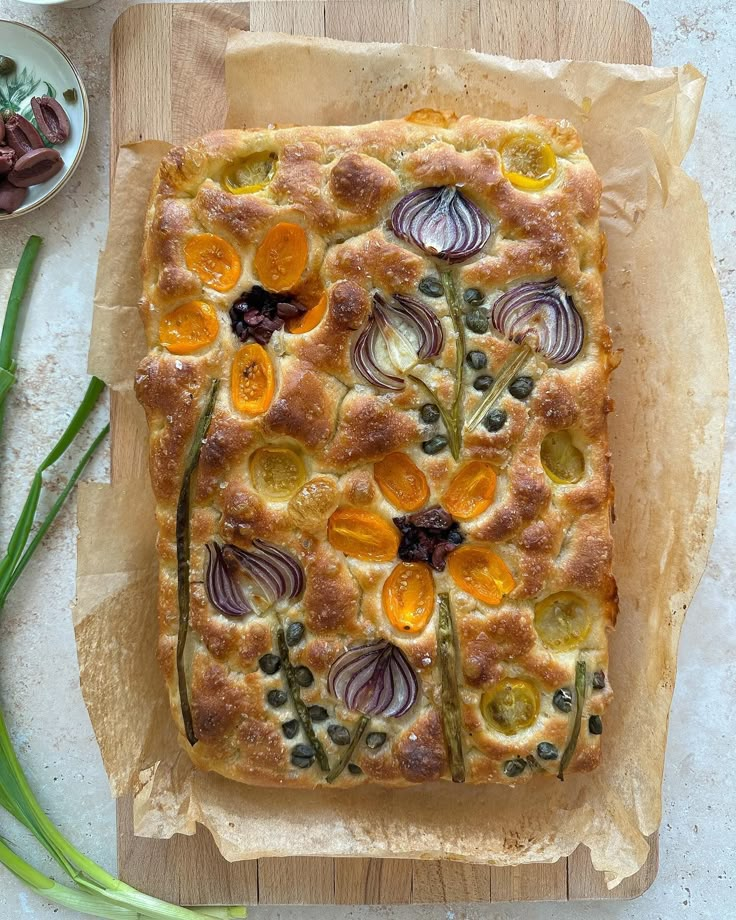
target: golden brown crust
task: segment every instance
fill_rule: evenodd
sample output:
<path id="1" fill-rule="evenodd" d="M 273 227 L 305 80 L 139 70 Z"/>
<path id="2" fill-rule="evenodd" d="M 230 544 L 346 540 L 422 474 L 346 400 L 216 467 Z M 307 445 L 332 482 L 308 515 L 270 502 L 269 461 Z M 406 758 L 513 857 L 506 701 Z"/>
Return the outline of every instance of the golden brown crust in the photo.
<path id="1" fill-rule="evenodd" d="M 437 397 L 447 405 L 452 398 L 456 342 L 446 302 L 419 292 L 420 280 L 438 275 L 436 262 L 392 233 L 386 222 L 399 197 L 418 187 L 456 185 L 489 217 L 494 231 L 484 250 L 453 269 L 457 289 L 478 288 L 487 306 L 514 282 L 557 278 L 584 320 L 585 340 L 581 353 L 569 366 L 549 366 L 535 354 L 523 371 L 536 381 L 529 399 L 500 398 L 508 419 L 499 431 L 466 431 L 462 457 L 488 460 L 499 477 L 491 506 L 462 526 L 467 543 L 490 544 L 512 572 L 516 588 L 493 607 L 460 590 L 446 571 L 433 574 L 437 592 L 450 592 L 457 640 L 466 782 L 523 782 L 539 771 L 554 774 L 559 764 L 538 758 L 537 746 L 544 742 L 564 751 L 573 717 L 554 705 L 555 691 L 574 688 L 576 660 L 586 659 L 587 681 L 579 740 L 568 770 L 592 770 L 600 760 L 600 736 L 591 730 L 590 715 L 601 715 L 611 695 L 608 685 L 593 687 L 592 675 L 607 670 L 607 631 L 615 622 L 617 599 L 611 568 L 612 491 L 606 425 L 612 347 L 601 304 L 605 246 L 598 224 L 600 183 L 572 126 L 534 117 L 508 123 L 444 116 L 435 125 L 398 120 L 353 127 L 316 127 L 217 132 L 169 153 L 161 164 L 150 202 L 142 262 L 144 287 L 140 308 L 150 350 L 137 375 L 136 390 L 149 422 L 151 476 L 157 503 L 160 565 L 159 657 L 170 691 L 173 716 L 182 730 L 175 655 L 178 626 L 175 513 L 186 455 L 212 379 L 224 380 L 197 471 L 192 518 L 191 626 L 187 673 L 197 745 L 187 748 L 195 764 L 248 784 L 315 786 L 325 781 L 318 763 L 302 769 L 290 760 L 294 745 L 282 725 L 296 716 L 292 704 L 269 705 L 268 691 L 286 689 L 283 670 L 270 675 L 258 664 L 263 655 L 276 653 L 276 624 L 303 623 L 306 637 L 289 650 L 292 665 L 309 668 L 314 682 L 301 690 L 305 704 L 326 707 L 329 717 L 313 726 L 332 764 L 345 752 L 326 730 L 338 724 L 354 731 L 359 717 L 327 692 L 329 666 L 348 646 L 386 638 L 404 651 L 420 682 L 419 701 L 401 718 L 372 717 L 368 731 L 387 735 L 378 748 L 361 743 L 336 786 L 373 782 L 402 785 L 450 778 L 441 715 L 435 618 L 418 634 L 394 630 L 382 609 L 381 590 L 396 561 L 373 563 L 347 557 L 327 542 L 327 519 L 338 505 L 374 510 L 387 520 L 401 513 L 387 501 L 374 480 L 373 464 L 395 450 L 407 453 L 426 475 L 433 505 L 440 500 L 459 464 L 446 452 L 429 457 L 420 445 L 443 430 L 419 417 L 427 393 L 413 382 L 397 393 L 375 390 L 356 374 L 350 353 L 372 310 L 372 293 L 411 295 L 433 310 L 444 327 L 445 347 L 431 363 Z M 227 313 L 237 297 L 258 283 L 252 262 L 266 231 L 285 221 L 305 229 L 308 247 L 307 265 L 290 293 L 311 305 L 326 291 L 326 310 L 317 327 L 301 335 L 278 330 L 267 347 L 275 371 L 275 393 L 266 411 L 254 417 L 238 412 L 229 390 L 230 370 L 239 343 Z M 260 616 L 229 618 L 212 606 L 202 581 L 207 541 L 230 542 L 247 549 L 257 537 L 281 546 L 299 560 L 307 577 L 303 596 Z M 555 592 L 575 592 L 594 614 L 587 637 L 573 649 L 556 651 L 543 643 L 535 625 L 535 605 Z M 513 186 L 502 171 L 499 150 L 508 137 L 532 133 L 550 145 L 557 158 L 558 176 L 547 188 L 532 192 Z M 171 354 L 160 344 L 160 322 L 169 312 L 192 300 L 206 300 L 216 310 L 220 330 L 213 342 L 189 354 Z M 540 698 L 539 714 L 528 728 L 506 735 L 483 716 L 480 697 L 501 681 L 519 678 L 532 682 Z M 289 447 L 303 459 L 306 483 L 298 496 L 273 501 L 254 485 L 249 465 L 254 451 L 268 444 Z M 237 282 L 225 293 L 209 288 L 187 264 L 186 244 L 201 233 L 215 234 L 235 248 L 243 265 Z M 541 444 L 550 432 L 571 430 L 586 459 L 581 481 L 564 486 L 551 480 L 540 463 Z M 251 154 L 273 153 L 278 166 L 268 186 L 252 193 L 232 194 L 224 182 L 229 170 Z M 483 334 L 466 329 L 467 348 L 485 352 L 492 375 L 517 348 L 491 329 Z M 462 399 L 466 418 L 482 397 L 469 385 Z M 504 764 L 527 758 L 522 774 L 505 771 Z"/>

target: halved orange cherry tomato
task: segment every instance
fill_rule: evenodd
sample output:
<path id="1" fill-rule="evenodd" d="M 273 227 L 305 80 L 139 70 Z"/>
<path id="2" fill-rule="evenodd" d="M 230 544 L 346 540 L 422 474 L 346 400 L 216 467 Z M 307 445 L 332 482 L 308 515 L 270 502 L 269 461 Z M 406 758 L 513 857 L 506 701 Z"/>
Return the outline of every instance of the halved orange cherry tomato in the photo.
<path id="1" fill-rule="evenodd" d="M 429 487 L 425 476 L 408 455 L 400 452 L 393 452 L 374 464 L 374 477 L 384 497 L 396 507 L 405 511 L 414 511 L 422 507 L 429 497 Z"/>
<path id="2" fill-rule="evenodd" d="M 274 392 L 274 372 L 268 353 L 259 343 L 247 343 L 240 348 L 234 358 L 231 375 L 231 393 L 234 407 L 245 414 L 253 416 L 263 413 L 271 403 Z"/>
<path id="3" fill-rule="evenodd" d="M 502 172 L 511 184 L 517 188 L 528 191 L 540 190 L 548 186 L 555 178 L 557 171 L 557 159 L 552 147 L 534 134 L 524 134 L 509 138 L 500 149 Z"/>
<path id="4" fill-rule="evenodd" d="M 503 597 L 515 588 L 515 581 L 504 561 L 486 546 L 474 544 L 467 544 L 457 548 L 448 557 L 448 568 L 451 576 L 459 588 L 476 598 L 490 605 L 499 605 Z"/>
<path id="5" fill-rule="evenodd" d="M 412 112 L 403 119 L 412 123 L 442 127 L 448 127 L 457 121 L 457 117 L 453 112 L 436 110 L 429 108 L 421 108 Z"/>
<path id="6" fill-rule="evenodd" d="M 256 251 L 254 262 L 255 272 L 262 284 L 270 290 L 282 292 L 287 291 L 298 282 L 306 266 L 308 257 L 308 247 L 306 234 L 303 228 L 297 224 L 281 222 L 269 230 Z"/>
<path id="7" fill-rule="evenodd" d="M 489 462 L 478 460 L 471 460 L 460 468 L 451 481 L 441 503 L 446 510 L 459 520 L 469 520 L 480 514 L 488 508 L 494 498 L 497 474 Z"/>
<path id="8" fill-rule="evenodd" d="M 204 284 L 219 292 L 226 292 L 233 288 L 239 279 L 241 272 L 241 260 L 233 246 L 223 238 L 210 233 L 201 233 L 189 239 L 185 246 L 185 260 L 188 268 L 196 273 Z"/>
<path id="9" fill-rule="evenodd" d="M 165 315 L 160 321 L 159 336 L 161 345 L 173 354 L 180 355 L 190 354 L 212 343 L 217 337 L 219 330 L 219 323 L 215 309 L 205 301 L 191 301 L 180 306 Z"/>
<path id="10" fill-rule="evenodd" d="M 399 562 L 385 581 L 382 590 L 382 603 L 384 612 L 391 623 L 397 630 L 412 633 L 417 633 L 424 629 L 432 615 L 435 603 L 435 590 L 433 577 L 428 567 L 422 563 Z"/>
<path id="11" fill-rule="evenodd" d="M 481 711 L 488 725 L 507 735 L 515 734 L 530 726 L 536 721 L 540 706 L 540 695 L 536 687 L 528 680 L 508 678 L 499 682 L 483 693 L 480 704 Z"/>
<path id="12" fill-rule="evenodd" d="M 398 551 L 399 535 L 395 527 L 388 521 L 375 512 L 364 509 L 346 506 L 338 509 L 332 514 L 328 522 L 328 539 L 333 547 L 349 556 L 368 561 L 380 562 L 392 560 Z"/>
<path id="13" fill-rule="evenodd" d="M 324 292 L 317 303 L 300 316 L 286 322 L 286 327 L 288 332 L 294 334 L 302 334 L 312 331 L 320 323 L 326 312 L 327 304 L 327 293 Z"/>

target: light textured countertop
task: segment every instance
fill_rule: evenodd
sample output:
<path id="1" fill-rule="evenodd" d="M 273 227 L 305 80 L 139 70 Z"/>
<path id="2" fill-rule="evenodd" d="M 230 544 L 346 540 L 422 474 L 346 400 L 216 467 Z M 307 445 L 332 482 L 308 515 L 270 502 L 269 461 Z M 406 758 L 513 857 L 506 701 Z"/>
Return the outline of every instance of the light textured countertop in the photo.
<path id="1" fill-rule="evenodd" d="M 252 920 L 340 918 L 403 920 L 490 918 L 497 920 L 547 920 L 551 917 L 645 920 L 729 920 L 736 917 L 736 789 L 731 768 L 736 732 L 736 587 L 736 550 L 734 416 L 732 411 L 727 434 L 718 526 L 708 567 L 683 629 L 664 780 L 660 873 L 652 888 L 636 902 L 423 907 L 250 909 Z M 84 10 L 40 10 L 13 0 L 0 0 L 0 18 L 26 22 L 56 39 L 79 67 L 91 98 L 92 128 L 86 156 L 74 177 L 52 203 L 25 218 L 0 224 L 0 270 L 15 266 L 26 238 L 33 232 L 45 237 L 41 271 L 27 312 L 20 361 L 20 382 L 12 398 L 1 461 L 0 533 L 7 535 L 34 469 L 54 434 L 60 432 L 86 386 L 86 361 L 96 260 L 107 227 L 108 47 L 111 24 L 128 4 L 125 0 L 106 0 Z M 0 695 L 17 746 L 40 798 L 55 821 L 84 852 L 114 872 L 115 863 L 114 810 L 96 743 L 80 694 L 69 606 L 74 594 L 75 543 L 74 508 L 70 505 L 11 598 L 0 629 Z M 690 60 L 709 76 L 699 127 L 685 166 L 700 182 L 709 208 L 716 263 L 726 303 L 733 358 L 736 339 L 736 108 L 736 28 L 732 0 L 638 0 L 654 31 L 654 64 L 680 64 Z M 44 904 L 0 867 L 0 920 L 28 917 L 72 920 L 78 915 Z M 0 833 L 32 853 L 32 847 L 4 813 L 0 815 Z M 92 476 L 106 476 L 104 456 L 91 467 Z M 693 304 L 693 335 L 697 334 L 698 304 Z M 682 406 L 682 424 L 688 425 L 687 406 Z M 38 854 L 38 866 L 52 869 Z"/>

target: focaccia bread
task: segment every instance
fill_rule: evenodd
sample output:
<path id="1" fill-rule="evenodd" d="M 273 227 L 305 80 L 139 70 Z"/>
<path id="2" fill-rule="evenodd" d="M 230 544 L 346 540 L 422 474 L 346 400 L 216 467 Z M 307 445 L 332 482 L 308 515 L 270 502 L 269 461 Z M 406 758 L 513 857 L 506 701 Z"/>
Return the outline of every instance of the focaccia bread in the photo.
<path id="1" fill-rule="evenodd" d="M 530 117 L 508 123 L 423 110 L 406 118 L 353 127 L 293 127 L 216 133 L 168 152 L 155 181 L 146 223 L 141 309 L 149 350 L 135 381 L 149 421 L 151 474 L 158 520 L 160 657 L 183 746 L 197 766 L 249 784 L 302 786 L 402 785 L 437 780 L 510 783 L 595 768 L 600 758 L 601 716 L 608 702 L 607 637 L 617 612 L 610 528 L 613 501 L 607 436 L 608 378 L 615 363 L 601 295 L 606 245 L 599 229 L 600 182 L 571 124 Z"/>

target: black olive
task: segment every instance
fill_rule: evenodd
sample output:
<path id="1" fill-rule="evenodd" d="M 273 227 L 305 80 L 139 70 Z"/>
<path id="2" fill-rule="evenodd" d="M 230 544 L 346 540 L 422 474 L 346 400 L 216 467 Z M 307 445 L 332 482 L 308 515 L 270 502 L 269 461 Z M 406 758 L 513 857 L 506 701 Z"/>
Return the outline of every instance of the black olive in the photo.
<path id="1" fill-rule="evenodd" d="M 503 766 L 503 772 L 505 776 L 512 778 L 517 776 L 524 772 L 526 765 L 526 761 L 520 758 L 516 758 L 511 760 L 506 761 Z"/>
<path id="2" fill-rule="evenodd" d="M 465 324 L 470 331 L 479 334 L 483 334 L 487 332 L 489 327 L 489 320 L 487 311 L 480 309 L 475 309 L 468 312 L 465 317 Z"/>
<path id="3" fill-rule="evenodd" d="M 496 408 L 489 411 L 483 419 L 483 426 L 490 432 L 495 432 L 503 428 L 507 420 L 507 413 L 502 409 Z"/>
<path id="4" fill-rule="evenodd" d="M 304 636 L 305 630 L 304 625 L 300 622 L 296 621 L 289 624 L 285 633 L 286 642 L 289 647 L 292 647 L 298 644 Z"/>
<path id="5" fill-rule="evenodd" d="M 425 453 L 429 455 L 434 455 L 444 450 L 448 443 L 446 436 L 438 435 L 422 443 L 422 448 Z"/>
<path id="6" fill-rule="evenodd" d="M 423 421 L 428 424 L 434 424 L 440 419 L 440 412 L 436 405 L 428 403 L 421 407 L 420 412 L 420 416 Z"/>
<path id="7" fill-rule="evenodd" d="M 463 298 L 466 303 L 470 305 L 476 306 L 482 303 L 484 299 L 483 294 L 478 289 L 472 288 L 467 288 L 463 294 Z"/>
<path id="8" fill-rule="evenodd" d="M 558 759 L 559 753 L 558 749 L 555 745 L 548 742 L 541 742 L 537 747 L 537 754 L 540 759 L 545 760 L 554 760 Z"/>
<path id="9" fill-rule="evenodd" d="M 459 529 L 458 525 L 455 524 L 449 531 L 447 535 L 447 541 L 454 545 L 461 545 L 464 541 L 464 537 L 462 533 Z"/>
<path id="10" fill-rule="evenodd" d="M 366 745 L 370 750 L 375 750 L 381 747 L 385 742 L 387 737 L 386 733 L 380 732 L 370 732 L 366 738 Z"/>
<path id="11" fill-rule="evenodd" d="M 423 279 L 418 286 L 420 291 L 426 295 L 435 298 L 442 297 L 444 292 L 442 284 L 437 278 L 428 277 Z"/>
<path id="12" fill-rule="evenodd" d="M 606 684 L 605 673 L 602 671 L 597 671 L 593 673 L 592 685 L 593 689 L 600 690 L 605 688 Z"/>
<path id="13" fill-rule="evenodd" d="M 307 708 L 312 722 L 320 722 L 325 721 L 328 717 L 328 713 L 326 709 L 319 705 L 312 705 Z"/>
<path id="14" fill-rule="evenodd" d="M 534 387 L 534 379 L 528 376 L 519 376 L 512 381 L 508 388 L 511 395 L 520 400 L 526 399 L 531 393 Z"/>
<path id="15" fill-rule="evenodd" d="M 603 725 L 601 717 L 598 715 L 591 715 L 588 724 L 589 728 L 589 732 L 594 735 L 601 735 L 603 730 Z"/>
<path id="16" fill-rule="evenodd" d="M 278 672 L 281 666 L 281 659 L 275 654 L 269 653 L 262 656 L 259 660 L 259 665 L 262 671 L 268 675 L 272 675 Z"/>
<path id="17" fill-rule="evenodd" d="M 270 705 L 276 708 L 283 706 L 287 701 L 288 697 L 285 691 L 277 689 L 271 689 L 267 695 L 267 700 Z"/>
<path id="18" fill-rule="evenodd" d="M 282 724 L 282 732 L 287 739 L 293 739 L 297 735 L 300 726 L 298 720 L 292 719 Z"/>
<path id="19" fill-rule="evenodd" d="M 351 774 L 356 775 L 360 775 L 363 771 L 358 765 L 353 763 L 348 763 L 348 770 Z"/>
<path id="20" fill-rule="evenodd" d="M 563 688 L 556 691 L 553 696 L 553 704 L 560 712 L 568 713 L 572 711 L 573 699 L 572 693 L 568 688 Z"/>
<path id="21" fill-rule="evenodd" d="M 291 754 L 291 761 L 294 766 L 302 769 L 310 767 L 314 763 L 315 757 L 315 752 L 311 745 L 300 743 L 293 748 Z"/>
<path id="22" fill-rule="evenodd" d="M 297 683 L 302 687 L 310 687 L 314 681 L 312 673 L 306 666 L 297 666 L 294 671 L 294 676 Z"/>
<path id="23" fill-rule="evenodd" d="M 327 729 L 329 737 L 337 745 L 342 746 L 349 745 L 351 738 L 350 731 L 344 726 L 337 724 L 332 724 Z"/>
<path id="24" fill-rule="evenodd" d="M 494 378 L 490 375 L 480 375 L 473 381 L 473 387 L 477 390 L 483 392 L 489 390 L 493 386 Z"/>
<path id="25" fill-rule="evenodd" d="M 472 368 L 476 370 L 480 370 L 486 367 L 488 362 L 487 356 L 484 352 L 477 350 L 473 350 L 467 353 L 466 360 L 467 364 Z"/>

